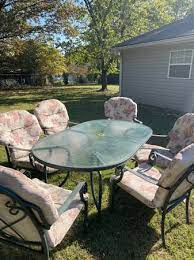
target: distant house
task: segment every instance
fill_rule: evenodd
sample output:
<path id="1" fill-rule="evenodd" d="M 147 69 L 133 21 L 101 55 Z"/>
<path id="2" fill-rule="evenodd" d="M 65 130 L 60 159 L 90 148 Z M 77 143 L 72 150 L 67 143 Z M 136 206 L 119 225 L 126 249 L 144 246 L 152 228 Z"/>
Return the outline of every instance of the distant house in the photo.
<path id="1" fill-rule="evenodd" d="M 164 26 L 160 28 L 136 37 L 121 43 L 113 47 L 113 50 L 120 52 L 121 61 L 120 70 L 120 95 L 130 97 L 138 102 L 165 108 L 169 108 L 184 112 L 190 112 L 194 111 L 194 68 L 193 64 L 194 46 L 194 14 L 192 14 L 183 19 Z"/>

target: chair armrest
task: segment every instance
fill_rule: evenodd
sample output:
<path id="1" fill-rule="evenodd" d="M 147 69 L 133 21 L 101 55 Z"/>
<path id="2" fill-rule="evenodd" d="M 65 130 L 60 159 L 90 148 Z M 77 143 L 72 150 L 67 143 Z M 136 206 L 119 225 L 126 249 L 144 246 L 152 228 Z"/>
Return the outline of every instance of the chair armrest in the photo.
<path id="1" fill-rule="evenodd" d="M 167 144 L 169 140 L 169 139 L 168 135 L 162 135 L 156 134 L 152 134 L 152 135 L 149 140 L 148 143 L 157 145 L 162 146 L 164 146 L 164 148 Z"/>
<path id="2" fill-rule="evenodd" d="M 168 138 L 168 135 L 164 135 L 152 134 L 152 137 L 163 138 Z"/>
<path id="3" fill-rule="evenodd" d="M 68 125 L 73 126 L 78 124 L 80 123 L 76 122 L 68 121 Z"/>
<path id="4" fill-rule="evenodd" d="M 170 162 L 173 160 L 167 156 L 162 154 L 156 150 L 152 150 L 150 153 L 149 158 L 149 162 L 151 165 L 155 165 L 156 163 L 157 157 L 160 157 Z M 169 149 L 165 148 L 164 149 L 164 150 L 169 151 Z"/>
<path id="5" fill-rule="evenodd" d="M 5 146 L 9 147 L 8 148 L 16 150 L 27 151 L 31 152 L 31 149 L 23 148 L 15 146 L 9 144 Z"/>
<path id="6" fill-rule="evenodd" d="M 60 207 L 58 210 L 59 215 L 60 215 L 66 211 L 69 207 L 72 202 L 76 197 L 79 193 L 81 201 L 85 202 L 86 200 L 86 198 L 84 198 L 84 194 L 86 194 L 87 190 L 87 186 L 86 182 L 80 182 L 67 198 L 65 202 Z"/>
<path id="7" fill-rule="evenodd" d="M 133 121 L 140 124 L 142 124 L 144 123 L 136 118 L 134 118 Z"/>

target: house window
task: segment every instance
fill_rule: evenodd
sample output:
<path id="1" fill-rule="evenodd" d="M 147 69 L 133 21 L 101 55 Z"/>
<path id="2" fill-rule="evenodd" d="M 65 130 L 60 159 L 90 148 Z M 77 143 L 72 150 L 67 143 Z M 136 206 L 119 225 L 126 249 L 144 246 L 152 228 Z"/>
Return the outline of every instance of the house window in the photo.
<path id="1" fill-rule="evenodd" d="M 169 66 L 168 77 L 171 78 L 179 78 L 190 79 L 192 66 L 193 58 L 193 50 L 178 50 L 176 51 L 171 51 L 170 53 Z"/>

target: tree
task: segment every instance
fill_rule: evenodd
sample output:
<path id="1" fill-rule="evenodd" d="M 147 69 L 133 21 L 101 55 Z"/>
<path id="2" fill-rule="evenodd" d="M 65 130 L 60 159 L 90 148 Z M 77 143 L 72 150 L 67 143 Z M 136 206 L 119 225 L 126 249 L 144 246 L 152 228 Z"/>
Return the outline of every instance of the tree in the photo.
<path id="1" fill-rule="evenodd" d="M 66 73 L 66 68 L 64 56 L 55 48 L 44 43 L 39 42 L 32 40 L 28 40 L 30 41 L 25 41 L 23 45 L 23 52 L 18 55 L 17 60 L 18 60 L 17 67 L 21 69 L 22 73 L 25 73 L 33 75 L 34 74 L 38 74 L 40 77 L 40 81 L 41 85 L 47 84 L 48 82 L 48 78 L 50 78 L 51 79 L 53 75 L 62 75 L 65 71 Z"/>
<path id="2" fill-rule="evenodd" d="M 83 0 L 87 11 L 86 20 L 87 29 L 81 36 L 83 41 L 85 41 L 88 51 L 88 55 L 93 62 L 101 71 L 102 92 L 107 89 L 107 73 L 115 62 L 115 58 L 111 51 L 111 47 L 117 43 L 135 36 L 168 23 L 177 18 L 177 9 L 179 13 L 179 16 L 190 9 L 192 5 L 188 5 L 192 0 L 184 0 L 182 4 L 180 0 L 120 0 L 122 1 L 114 0 Z M 181 3 L 181 6 L 178 4 Z"/>
<path id="3" fill-rule="evenodd" d="M 37 36 L 37 33 L 51 33 L 62 32 L 66 34 L 75 34 L 75 26 L 71 20 L 79 16 L 80 6 L 76 5 L 70 0 L 18 0 L 0 0 L 0 41 L 3 42 L 9 39 L 17 37 Z"/>
<path id="4" fill-rule="evenodd" d="M 66 71 L 66 66 L 64 57 L 60 51 L 54 47 L 42 42 L 37 41 L 33 40 L 15 40 L 13 48 L 7 48 L 5 53 L 0 52 L 0 62 L 2 65 L 0 68 L 0 73 L 12 73 L 35 76 L 36 79 L 39 79 L 39 84 L 43 85 L 49 83 L 48 79 L 52 79 L 52 76 L 56 76 L 61 75 Z"/>

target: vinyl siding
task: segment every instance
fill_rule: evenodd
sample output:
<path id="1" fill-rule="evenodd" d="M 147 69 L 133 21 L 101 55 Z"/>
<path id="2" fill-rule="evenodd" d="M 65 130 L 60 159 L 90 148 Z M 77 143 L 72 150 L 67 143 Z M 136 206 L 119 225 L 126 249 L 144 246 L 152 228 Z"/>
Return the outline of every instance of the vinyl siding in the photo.
<path id="1" fill-rule="evenodd" d="M 172 45 L 137 48 L 130 49 L 122 51 L 121 55 L 122 57 L 122 72 L 121 74 L 122 78 L 121 95 L 133 98 L 135 102 L 173 109 L 183 112 L 191 112 L 194 108 L 194 64 L 192 68 L 191 79 L 176 79 L 168 78 L 168 68 L 170 51 L 181 49 L 194 49 L 194 41 L 193 43 Z"/>

